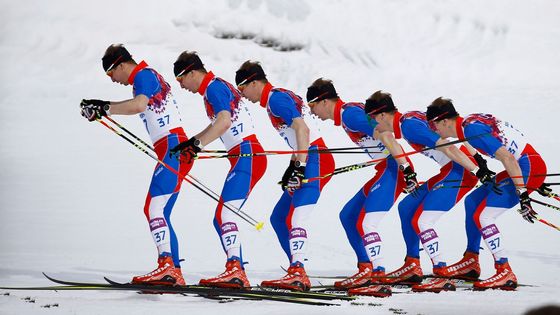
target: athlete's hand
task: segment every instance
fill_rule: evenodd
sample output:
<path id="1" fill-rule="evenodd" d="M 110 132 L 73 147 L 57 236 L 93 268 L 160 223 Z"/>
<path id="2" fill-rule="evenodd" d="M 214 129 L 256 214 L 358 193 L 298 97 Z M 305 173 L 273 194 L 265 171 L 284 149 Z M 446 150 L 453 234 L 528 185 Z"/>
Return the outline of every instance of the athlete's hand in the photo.
<path id="1" fill-rule="evenodd" d="M 289 192 L 293 192 L 301 187 L 303 179 L 305 178 L 305 166 L 301 166 L 297 167 L 294 166 L 294 170 L 291 175 L 289 179 L 286 187 Z"/>
<path id="2" fill-rule="evenodd" d="M 543 183 L 536 191 L 541 195 L 545 197 L 553 197 L 554 195 L 554 194 L 551 189 L 549 184 L 545 183 Z"/>
<path id="3" fill-rule="evenodd" d="M 517 190 L 518 197 L 519 195 L 519 200 L 521 207 L 518 211 L 522 216 L 525 220 L 531 223 L 534 223 L 534 219 L 535 220 L 539 219 L 537 217 L 538 214 L 533 210 L 528 192 L 525 188 L 521 188 Z"/>
<path id="4" fill-rule="evenodd" d="M 406 164 L 400 165 L 400 167 L 404 175 L 406 186 L 403 190 L 407 193 L 410 193 L 415 195 L 416 190 L 419 186 L 418 180 L 417 179 L 417 175 L 409 164 L 408 163 Z"/>
<path id="5" fill-rule="evenodd" d="M 295 161 L 293 160 L 291 160 L 288 167 L 285 171 L 282 177 L 281 183 L 281 187 L 283 191 L 287 188 L 288 182 L 295 168 Z"/>
<path id="6" fill-rule="evenodd" d="M 475 172 L 475 175 L 483 185 L 487 185 L 491 187 L 491 188 L 496 194 L 500 195 L 504 192 L 496 185 L 495 177 L 496 173 L 488 169 L 487 164 L 485 159 L 484 159 L 477 153 L 474 157 L 479 167 Z"/>
<path id="7" fill-rule="evenodd" d="M 188 140 L 180 143 L 178 145 L 171 149 L 169 154 L 170 156 L 179 160 L 184 163 L 190 164 L 197 155 L 197 153 L 201 151 L 201 148 L 194 143 L 199 142 L 194 136 Z"/>
<path id="8" fill-rule="evenodd" d="M 90 121 L 94 121 L 108 115 L 109 106 L 110 102 L 108 101 L 93 99 L 83 99 L 80 104 L 81 115 Z"/>

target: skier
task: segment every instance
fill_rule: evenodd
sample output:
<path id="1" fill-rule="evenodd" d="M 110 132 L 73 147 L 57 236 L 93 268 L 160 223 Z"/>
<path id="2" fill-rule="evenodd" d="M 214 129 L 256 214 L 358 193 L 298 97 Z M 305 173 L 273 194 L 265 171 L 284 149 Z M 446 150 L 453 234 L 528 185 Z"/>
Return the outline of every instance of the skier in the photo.
<path id="1" fill-rule="evenodd" d="M 179 55 L 174 64 L 174 73 L 181 87 L 191 92 L 200 94 L 203 98 L 207 115 L 211 122 L 207 127 L 189 140 L 180 144 L 171 150 L 172 154 L 188 161 L 193 160 L 204 147 L 220 137 L 228 152 L 231 167 L 227 175 L 222 191 L 220 201 L 217 206 L 213 223 L 227 256 L 225 271 L 216 277 L 200 280 L 199 284 L 208 286 L 242 288 L 250 286 L 244 268 L 242 253 L 242 247 L 236 215 L 230 209 L 224 209 L 223 204 L 227 203 L 237 208 L 242 208 L 253 188 L 263 175 L 266 169 L 267 160 L 264 155 L 257 154 L 265 152 L 255 134 L 254 125 L 247 106 L 242 102 L 240 92 L 231 84 L 207 71 L 198 55 L 194 52 L 185 51 Z"/>
<path id="2" fill-rule="evenodd" d="M 419 258 L 419 242 L 432 261 L 434 275 L 446 277 L 446 263 L 441 254 L 438 235 L 434 228 L 435 222 L 445 213 L 458 203 L 461 199 L 474 185 L 477 177 L 483 182 L 488 182 L 492 180 L 492 172 L 486 167 L 484 163 L 478 162 L 478 167 L 471 159 L 466 148 L 462 147 L 460 151 L 455 145 L 445 145 L 448 141 L 439 137 L 427 124 L 425 113 L 416 111 L 401 114 L 394 105 L 391 95 L 378 90 L 366 100 L 366 113 L 378 122 L 376 129 L 380 132 L 392 132 L 397 139 L 403 137 L 415 150 L 425 150 L 420 152 L 437 162 L 441 166 L 440 173 L 434 176 L 416 190 L 414 194 L 410 194 L 399 203 L 399 213 L 403 236 L 405 240 L 407 251 L 404 266 L 386 275 L 385 283 L 418 283 L 412 287 L 416 291 L 433 291 L 437 292 L 453 288 L 453 284 L 446 280 L 437 278 L 424 284 L 420 284 L 423 276 Z M 476 160 L 485 160 L 477 155 Z M 449 186 L 443 190 L 442 186 Z M 437 146 L 437 149 L 428 149 Z"/>
<path id="3" fill-rule="evenodd" d="M 158 251 L 158 267 L 153 271 L 145 275 L 133 277 L 132 283 L 140 283 L 164 285 L 185 285 L 181 271 L 177 237 L 171 224 L 170 217 L 174 204 L 178 196 L 182 181 L 191 168 L 193 164 L 182 163 L 170 158 L 168 154 L 170 148 L 188 139 L 183 129 L 180 125 L 181 119 L 177 104 L 171 92 L 170 86 L 159 73 L 148 67 L 147 63 L 143 61 L 137 64 L 125 47 L 119 44 L 113 44 L 107 48 L 102 59 L 103 69 L 112 81 L 120 84 L 133 86 L 133 99 L 115 102 L 94 99 L 84 100 L 80 103 L 82 115 L 90 121 L 94 121 L 108 115 L 132 115 L 139 114 L 153 143 L 154 148 L 158 158 L 179 172 L 181 176 L 177 175 L 162 165 L 156 165 L 144 206 L 144 212 L 149 224 L 150 230 Z"/>
<path id="4" fill-rule="evenodd" d="M 405 153 L 391 133 L 383 133 L 384 138 L 380 140 L 380 134 L 374 131 L 377 122 L 369 119 L 364 110 L 364 103 L 346 103 L 341 100 L 337 93 L 332 81 L 319 78 L 308 89 L 328 93 L 331 97 L 318 101 L 309 103 L 312 112 L 323 120 L 329 119 L 334 121 L 335 126 L 341 126 L 353 142 L 364 149 L 371 159 L 380 160 L 376 165 L 376 175 L 366 183 L 344 207 L 340 213 L 340 218 L 348 239 L 358 259 L 358 272 L 345 280 L 335 282 L 336 289 L 349 289 L 359 287 L 378 282 L 385 276 L 384 251 L 381 238 L 378 232 L 378 226 L 385 215 L 391 208 L 402 191 L 412 192 L 419 186 L 411 162 L 406 157 L 392 158 L 391 154 L 396 156 Z M 390 287 L 380 287 L 377 294 L 386 294 L 390 293 Z M 349 290 L 350 294 L 359 294 L 359 290 Z"/>
<path id="5" fill-rule="evenodd" d="M 478 256 L 481 236 L 494 257 L 496 274 L 488 279 L 474 283 L 474 289 L 500 288 L 511 291 L 517 287 L 517 279 L 509 264 L 501 234 L 495 222 L 497 217 L 520 203 L 521 208 L 519 212 L 524 219 L 532 223 L 537 219 L 537 214 L 532 208 L 529 194 L 535 190 L 546 196 L 546 185 L 544 181 L 547 169 L 545 163 L 539 154 L 528 142 L 524 135 L 513 125 L 488 114 L 472 114 L 463 118 L 457 112 L 451 100 L 439 97 L 427 109 L 427 118 L 434 130 L 444 139 L 450 137 L 465 140 L 481 153 L 498 160 L 503 164 L 505 170 L 496 175 L 495 179 L 502 193 L 500 194 L 486 186 L 477 188 L 465 198 L 466 216 L 467 248 L 462 260 L 448 268 L 446 273 L 455 277 L 470 277 L 470 272 L 478 277 L 480 270 Z"/>
<path id="6" fill-rule="evenodd" d="M 290 264 L 286 275 L 277 280 L 263 281 L 261 286 L 299 290 L 308 290 L 311 284 L 304 268 L 308 238 L 307 221 L 319 198 L 321 191 L 330 178 L 301 183 L 303 179 L 321 176 L 333 171 L 335 166 L 333 158 L 316 129 L 301 98 L 289 90 L 274 87 L 269 83 L 259 62 L 245 61 L 236 73 L 236 83 L 245 97 L 254 103 L 259 102 L 261 106 L 266 108 L 273 126 L 292 149 L 298 152 L 293 154 L 289 164 L 282 178 L 282 188 L 284 192 L 274 208 L 270 219 L 282 248 L 287 256 Z"/>

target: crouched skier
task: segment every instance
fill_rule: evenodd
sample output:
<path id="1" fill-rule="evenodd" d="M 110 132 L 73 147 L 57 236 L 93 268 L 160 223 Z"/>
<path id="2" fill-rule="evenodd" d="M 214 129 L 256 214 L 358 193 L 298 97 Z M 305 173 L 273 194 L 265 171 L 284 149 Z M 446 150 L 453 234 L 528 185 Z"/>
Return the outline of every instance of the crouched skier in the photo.
<path id="1" fill-rule="evenodd" d="M 281 246 L 285 253 L 290 263 L 287 273 L 279 279 L 262 281 L 261 286 L 297 290 L 308 290 L 311 285 L 304 266 L 307 257 L 306 253 L 308 246 L 308 222 L 323 189 L 330 177 L 305 183 L 304 179 L 322 176 L 332 172 L 335 166 L 333 157 L 329 152 L 322 138 L 318 134 L 318 129 L 302 99 L 291 91 L 280 88 L 276 88 L 267 80 L 266 75 L 258 62 L 246 61 L 236 73 L 236 83 L 246 98 L 253 102 L 259 102 L 262 107 L 266 108 L 272 125 L 291 148 L 295 151 L 282 178 L 282 185 L 283 193 L 273 210 L 270 220 Z"/>
<path id="2" fill-rule="evenodd" d="M 472 114 L 463 118 L 457 112 L 451 100 L 439 97 L 427 109 L 427 117 L 433 128 L 442 138 L 453 137 L 466 141 L 482 154 L 499 160 L 506 169 L 496 175 L 495 180 L 500 192 L 487 185 L 477 188 L 465 198 L 466 218 L 467 247 L 463 258 L 457 263 L 448 267 L 446 274 L 460 278 L 472 278 L 477 279 L 480 274 L 480 269 L 478 257 L 481 239 L 483 239 L 494 258 L 496 273 L 488 279 L 474 283 L 474 288 L 482 290 L 490 288 L 498 288 L 511 291 L 517 287 L 517 279 L 510 266 L 501 233 L 496 224 L 497 217 L 519 204 L 521 208 L 519 211 L 523 218 L 533 224 L 537 214 L 533 209 L 529 195 L 533 190 L 545 195 L 546 185 L 544 181 L 547 170 L 545 162 L 521 132 L 509 122 L 503 121 L 489 114 Z"/>

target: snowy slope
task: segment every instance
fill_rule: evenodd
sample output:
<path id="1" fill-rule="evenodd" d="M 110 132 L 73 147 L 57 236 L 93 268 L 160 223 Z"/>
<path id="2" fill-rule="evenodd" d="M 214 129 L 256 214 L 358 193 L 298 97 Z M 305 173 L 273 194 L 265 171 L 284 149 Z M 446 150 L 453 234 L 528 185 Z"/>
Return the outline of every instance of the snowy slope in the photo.
<path id="1" fill-rule="evenodd" d="M 181 106 L 185 129 L 190 136 L 208 124 L 200 97 L 179 89 L 172 76 L 172 63 L 182 50 L 197 50 L 208 68 L 231 82 L 237 67 L 248 58 L 261 61 L 273 84 L 304 94 L 308 85 L 320 76 L 332 79 L 344 101 L 362 101 L 379 88 L 391 92 L 401 111 L 422 109 L 438 96 L 452 97 L 460 113 L 489 112 L 518 125 L 544 157 L 551 172 L 560 171 L 554 115 L 560 100 L 560 22 L 560 4 L 555 1 L 436 1 L 298 1 L 292 0 L 202 1 L 88 1 L 25 1 L 1 1 L 0 26 L 0 120 L 1 124 L 0 239 L 0 285 L 27 285 L 46 284 L 39 271 L 78 280 L 98 280 L 105 274 L 123 280 L 152 269 L 157 256 L 141 209 L 154 162 L 98 124 L 90 124 L 77 113 L 81 98 L 124 99 L 131 97 L 130 88 L 113 84 L 102 72 L 100 58 L 109 43 L 124 43 L 137 60 L 144 59 L 168 79 Z M 61 306 L 48 312 L 89 314 L 148 313 L 180 310 L 195 313 L 288 313 L 354 313 L 363 311 L 393 314 L 397 308 L 411 314 L 441 314 L 475 312 L 482 314 L 520 314 L 530 307 L 558 301 L 560 262 L 558 232 L 540 224 L 528 225 L 512 210 L 497 220 L 511 253 L 510 260 L 520 282 L 539 286 L 512 292 L 402 294 L 383 300 L 363 299 L 379 304 L 376 308 L 345 305 L 340 308 L 318 308 L 267 303 L 236 302 L 224 305 L 196 298 L 139 296 L 132 293 L 74 293 L 12 292 L 10 296 L 0 296 L 0 314 L 47 312 L 39 306 L 57 302 Z M 337 217 L 344 203 L 372 176 L 372 168 L 334 177 L 326 187 L 314 214 L 307 270 L 315 274 L 351 274 L 356 261 Z M 225 259 L 211 223 L 215 202 L 185 184 L 172 216 L 180 241 L 184 275 L 189 284 L 222 271 Z M 279 266 L 288 264 L 269 225 L 260 233 L 243 226 L 244 253 L 251 283 L 282 275 Z M 288 157 L 269 157 L 269 168 L 244 208 L 259 220 L 266 221 L 281 191 L 275 184 L 288 162 Z M 463 209 L 462 202 L 437 224 L 449 263 L 458 259 L 464 252 Z M 386 260 L 389 270 L 400 266 L 405 252 L 395 208 L 385 219 L 381 232 L 386 245 Z M 197 162 L 191 172 L 218 192 L 230 163 L 222 160 Z M 266 149 L 287 149 L 270 124 L 265 112 L 259 106 L 251 105 L 261 140 Z M 352 145 L 343 132 L 326 122 L 321 128 L 329 147 Z M 436 172 L 435 164 L 420 156 L 413 158 L 423 181 Z M 117 121 L 147 139 L 138 117 L 115 117 Z M 494 273 L 489 250 L 481 251 L 483 278 Z M 560 225 L 558 211 L 538 207 L 542 217 Z M 336 156 L 338 166 L 364 161 L 366 157 Z M 20 297 L 35 296 L 37 303 L 24 303 Z M 430 270 L 429 258 L 422 256 L 423 269 Z M 223 149 L 217 142 L 209 147 Z"/>

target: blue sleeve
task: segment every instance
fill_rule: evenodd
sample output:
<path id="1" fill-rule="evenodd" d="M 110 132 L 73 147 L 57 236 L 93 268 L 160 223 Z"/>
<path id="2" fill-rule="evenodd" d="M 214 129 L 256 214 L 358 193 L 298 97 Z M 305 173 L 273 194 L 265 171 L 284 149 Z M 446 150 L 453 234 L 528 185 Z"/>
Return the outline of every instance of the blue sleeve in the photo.
<path id="1" fill-rule="evenodd" d="M 491 127 L 487 125 L 480 123 L 475 122 L 466 125 L 464 129 L 464 134 L 468 141 L 474 148 L 483 152 L 490 156 L 494 157 L 496 152 L 499 148 L 503 146 L 500 140 L 493 136 Z"/>
<path id="2" fill-rule="evenodd" d="M 155 74 L 151 70 L 145 69 L 136 74 L 133 85 L 135 96 L 140 95 L 145 95 L 149 99 L 161 90 L 161 86 Z"/>
<path id="3" fill-rule="evenodd" d="M 288 126 L 291 126 L 294 118 L 303 117 L 297 109 L 295 101 L 291 97 L 285 93 L 279 92 L 273 92 L 269 100 L 269 105 L 270 109 L 273 114 L 282 118 Z"/>
<path id="4" fill-rule="evenodd" d="M 230 104 L 233 98 L 232 94 L 228 87 L 220 81 L 216 80 L 208 86 L 206 94 L 209 102 L 212 107 L 215 114 L 225 110 L 231 112 L 231 108 Z"/>
<path id="5" fill-rule="evenodd" d="M 348 107 L 343 111 L 341 119 L 346 126 L 352 130 L 355 131 L 361 132 L 373 137 L 374 129 L 368 120 L 364 110 L 356 107 Z"/>
<path id="6" fill-rule="evenodd" d="M 417 119 L 412 118 L 410 119 L 405 119 L 401 125 L 401 129 L 403 136 L 408 142 L 417 144 L 422 145 L 428 147 L 435 147 L 436 143 L 440 138 L 440 136 L 430 129 L 427 123 Z"/>

